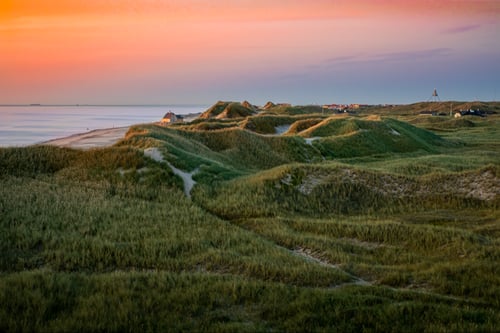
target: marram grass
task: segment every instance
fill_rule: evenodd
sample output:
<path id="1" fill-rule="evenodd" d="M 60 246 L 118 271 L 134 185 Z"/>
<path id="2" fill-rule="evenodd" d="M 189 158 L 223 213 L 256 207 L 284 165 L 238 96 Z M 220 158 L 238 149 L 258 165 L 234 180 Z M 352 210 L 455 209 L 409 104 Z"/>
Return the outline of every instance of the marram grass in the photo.
<path id="1" fill-rule="evenodd" d="M 418 122 L 413 127 L 401 119 L 395 119 L 331 118 L 315 111 L 308 119 L 307 108 L 280 106 L 266 114 L 228 120 L 209 119 L 165 128 L 152 125 L 134 126 L 119 144 L 110 148 L 81 151 L 44 146 L 0 149 L 0 331 L 85 331 L 334 332 L 494 332 L 500 325 L 499 281 L 500 239 L 500 165 L 498 120 L 492 115 L 487 122 L 472 120 L 475 126 L 463 126 L 458 122 Z M 196 183 L 189 199 L 182 192 L 182 181 L 167 166 L 144 156 L 143 148 L 158 147 L 167 162 L 194 174 Z M 284 137 L 271 133 L 273 128 L 288 123 L 292 125 Z M 308 144 L 303 137 L 314 136 L 322 137 Z"/>

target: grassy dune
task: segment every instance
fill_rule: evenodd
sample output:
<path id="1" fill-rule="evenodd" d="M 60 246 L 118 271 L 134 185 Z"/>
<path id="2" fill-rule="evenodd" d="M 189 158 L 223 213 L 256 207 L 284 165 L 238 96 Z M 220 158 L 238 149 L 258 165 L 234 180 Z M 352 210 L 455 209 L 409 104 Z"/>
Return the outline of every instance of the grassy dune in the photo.
<path id="1" fill-rule="evenodd" d="M 475 110 L 481 110 L 487 112 L 500 112 L 500 102 L 486 102 L 476 101 L 472 102 L 458 101 L 442 101 L 438 102 L 419 102 L 408 105 L 384 106 L 374 106 L 360 109 L 360 114 L 378 114 L 382 115 L 391 114 L 391 116 L 413 116 L 418 114 L 423 111 L 433 111 L 449 115 L 450 111 L 455 112 L 462 110 L 474 109 Z"/>
<path id="2" fill-rule="evenodd" d="M 278 106 L 260 114 L 228 119 L 204 119 L 170 126 L 140 125 L 132 127 L 126 137 L 113 147 L 83 151 L 45 146 L 0 149 L 0 331 L 206 331 L 229 332 L 282 331 L 485 332 L 497 330 L 500 324 L 500 223 L 500 118 L 495 115 L 479 119 L 421 119 L 412 114 L 414 106 L 393 115 L 341 117 L 325 115 L 318 109 Z M 186 172 L 194 172 L 195 185 L 190 199 L 183 194 L 182 180 L 167 165 L 144 156 L 143 149 L 157 147 L 169 163 Z M 282 136 L 276 133 L 277 126 L 290 126 Z M 227 105 L 211 110 L 222 115 Z"/>

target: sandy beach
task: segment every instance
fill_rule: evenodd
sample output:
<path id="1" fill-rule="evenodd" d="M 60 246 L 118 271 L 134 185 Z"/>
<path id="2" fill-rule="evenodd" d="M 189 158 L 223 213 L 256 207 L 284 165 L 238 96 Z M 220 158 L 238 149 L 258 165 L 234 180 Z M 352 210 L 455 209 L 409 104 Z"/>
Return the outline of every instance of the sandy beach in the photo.
<path id="1" fill-rule="evenodd" d="M 110 146 L 114 144 L 124 137 L 130 127 L 120 127 L 116 128 L 99 129 L 84 133 L 77 134 L 44 142 L 41 144 L 53 145 L 61 147 L 68 147 L 80 149 L 87 149 Z"/>

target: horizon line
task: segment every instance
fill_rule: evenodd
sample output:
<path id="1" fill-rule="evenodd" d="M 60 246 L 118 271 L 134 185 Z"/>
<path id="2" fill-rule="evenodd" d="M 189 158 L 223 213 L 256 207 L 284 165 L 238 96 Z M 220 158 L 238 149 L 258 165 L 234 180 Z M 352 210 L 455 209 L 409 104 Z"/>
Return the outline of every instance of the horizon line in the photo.
<path id="1" fill-rule="evenodd" d="M 204 103 L 183 103 L 161 104 L 117 104 L 105 103 L 101 104 L 85 103 L 46 103 L 48 104 L 40 103 L 0 103 L 0 107 L 19 107 L 24 106 L 35 107 L 52 106 L 56 107 L 69 106 L 83 107 L 87 106 L 110 107 L 152 107 L 175 106 L 209 106 L 214 104 Z M 434 101 L 424 100 L 411 102 L 395 103 L 375 103 L 339 102 L 317 103 L 295 104 L 290 104 L 295 106 L 316 105 L 343 104 L 356 104 L 372 106 L 391 105 L 408 105 L 420 103 L 435 103 L 458 102 L 466 103 L 475 102 L 494 103 L 500 101 L 494 100 L 476 100 L 448 100 Z M 233 102 L 228 100 L 227 102 Z"/>
<path id="2" fill-rule="evenodd" d="M 12 103 L 4 104 L 0 103 L 0 107 L 11 106 L 30 106 L 34 107 L 41 106 L 111 106 L 109 107 L 116 106 L 148 106 L 152 107 L 173 106 L 205 106 L 209 104 L 188 103 L 184 104 L 183 103 L 161 104 L 96 104 L 86 103 L 82 104 L 78 103 L 77 104 L 65 103 L 61 104 L 55 103 L 50 103 L 46 104 L 42 103 Z"/>

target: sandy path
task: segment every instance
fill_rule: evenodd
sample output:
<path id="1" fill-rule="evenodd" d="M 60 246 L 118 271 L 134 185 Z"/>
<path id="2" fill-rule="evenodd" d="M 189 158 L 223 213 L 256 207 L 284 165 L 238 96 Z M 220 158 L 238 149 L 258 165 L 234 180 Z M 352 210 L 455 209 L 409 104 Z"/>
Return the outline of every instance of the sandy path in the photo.
<path id="1" fill-rule="evenodd" d="M 357 276 L 353 275 L 346 271 L 341 268 L 337 265 L 332 264 L 323 259 L 320 258 L 314 254 L 311 250 L 299 247 L 294 250 L 287 250 L 294 254 L 314 263 L 327 267 L 341 271 L 349 276 L 353 281 L 344 283 L 334 286 L 336 288 L 343 286 L 352 285 L 371 286 L 371 283 Z"/>
<path id="2" fill-rule="evenodd" d="M 89 149 L 99 147 L 103 147 L 110 146 L 114 144 L 124 137 L 130 127 L 120 127 L 116 128 L 101 129 L 95 130 L 85 133 L 77 134 L 66 137 L 43 142 L 40 144 L 53 145 L 63 147 L 68 147 L 80 149 Z"/>
<path id="3" fill-rule="evenodd" d="M 193 175 L 197 173 L 198 169 L 194 170 L 194 171 L 189 173 L 176 168 L 168 162 L 164 160 L 163 156 L 161 152 L 158 148 L 149 148 L 144 150 L 144 154 L 149 157 L 158 162 L 163 162 L 167 163 L 174 173 L 179 176 L 183 180 L 184 188 L 184 192 L 189 199 L 191 196 L 190 192 L 196 183 L 193 179 Z"/>
<path id="4" fill-rule="evenodd" d="M 291 125 L 280 125 L 275 127 L 275 135 L 282 135 L 288 131 L 290 129 Z"/>
<path id="5" fill-rule="evenodd" d="M 312 145 L 313 142 L 321 138 L 322 137 L 314 137 L 310 138 L 304 138 L 305 142 L 310 145 Z"/>

